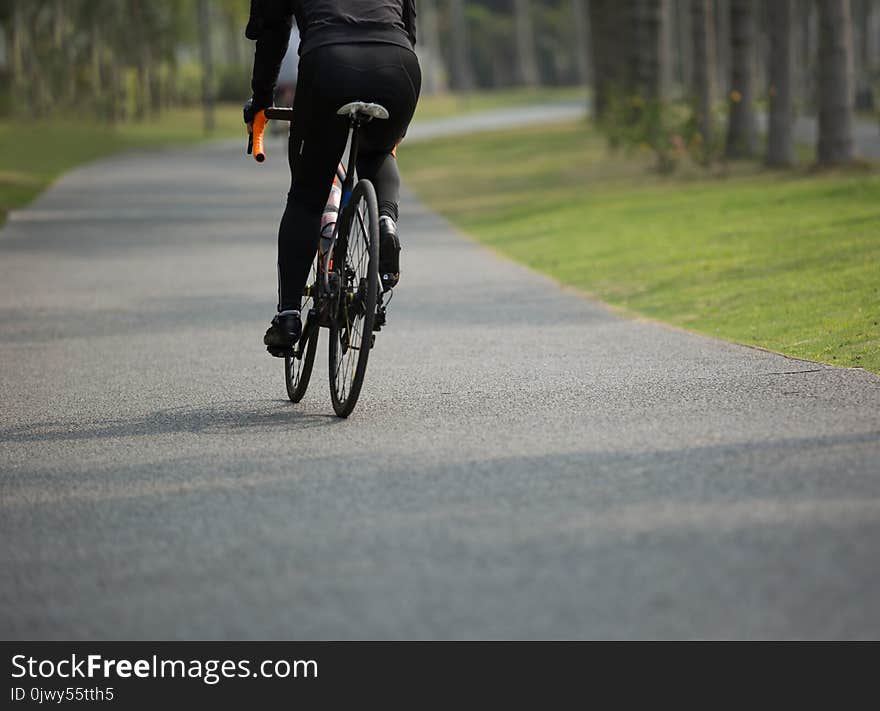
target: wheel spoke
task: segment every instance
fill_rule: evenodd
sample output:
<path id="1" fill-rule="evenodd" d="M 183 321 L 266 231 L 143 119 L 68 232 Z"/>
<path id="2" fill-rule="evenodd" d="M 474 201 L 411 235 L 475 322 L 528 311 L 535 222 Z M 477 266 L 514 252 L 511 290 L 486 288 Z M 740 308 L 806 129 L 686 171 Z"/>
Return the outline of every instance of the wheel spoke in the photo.
<path id="1" fill-rule="evenodd" d="M 338 304 L 336 308 L 334 329 L 331 385 L 336 409 L 339 414 L 344 410 L 349 413 L 360 391 L 359 371 L 361 373 L 370 349 L 366 339 L 367 324 L 373 317 L 369 307 L 376 295 L 370 293 L 371 250 L 376 248 L 372 241 L 376 236 L 370 233 L 375 229 L 376 209 L 371 187 L 367 186 L 361 189 L 355 188 L 355 198 L 350 205 L 347 220 L 343 230 L 346 239 L 337 253 L 339 279 Z"/>

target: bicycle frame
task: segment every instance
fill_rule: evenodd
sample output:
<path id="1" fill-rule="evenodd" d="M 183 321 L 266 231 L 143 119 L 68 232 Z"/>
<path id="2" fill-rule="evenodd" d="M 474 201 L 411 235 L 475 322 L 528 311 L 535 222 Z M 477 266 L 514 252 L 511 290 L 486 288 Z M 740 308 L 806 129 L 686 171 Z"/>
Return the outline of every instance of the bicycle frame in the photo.
<path id="1" fill-rule="evenodd" d="M 298 340 L 292 347 L 269 349 L 270 354 L 285 357 L 285 381 L 289 398 L 296 404 L 304 396 L 311 376 L 320 327 L 330 329 L 329 356 L 330 393 L 334 410 L 339 417 L 348 417 L 356 405 L 364 380 L 369 355 L 375 343 L 376 335 L 386 324 L 386 305 L 383 291 L 377 268 L 379 257 L 379 220 L 377 195 L 371 180 L 357 178 L 357 166 L 361 127 L 374 119 L 389 119 L 389 110 L 376 102 L 352 101 L 339 108 L 335 114 L 348 117 L 348 148 L 347 169 L 338 164 L 333 184 L 327 188 L 332 203 L 325 208 L 326 218 L 321 220 L 326 226 L 331 220 L 330 213 L 335 212 L 336 220 L 328 235 L 322 230 L 313 267 L 313 284 L 306 283 L 303 295 L 311 305 Z M 292 120 L 293 110 L 271 107 L 258 113 L 252 124 L 248 153 L 261 163 L 266 160 L 264 133 L 267 119 Z"/>
<path id="2" fill-rule="evenodd" d="M 349 116 L 349 135 L 346 143 L 349 148 L 348 162 L 342 186 L 342 193 L 338 215 L 332 234 L 329 246 L 323 254 L 333 255 L 339 236 L 340 225 L 348 224 L 350 198 L 354 189 L 359 145 L 359 130 L 363 124 L 367 123 L 374 117 L 353 111 Z M 328 325 L 325 310 L 325 304 L 332 304 L 335 294 L 330 280 L 332 257 L 319 260 L 321 271 L 319 279 L 320 285 L 319 293 L 311 294 L 314 304 L 300 339 L 294 349 L 296 358 L 301 356 L 314 328 Z M 254 127 L 255 131 L 254 144 L 260 146 L 260 154 L 255 156 L 259 163 L 265 161 L 265 154 L 263 150 L 262 134 L 265 127 L 265 119 L 292 121 L 294 112 L 290 108 L 268 107 L 262 114 L 258 135 L 256 120 Z"/>

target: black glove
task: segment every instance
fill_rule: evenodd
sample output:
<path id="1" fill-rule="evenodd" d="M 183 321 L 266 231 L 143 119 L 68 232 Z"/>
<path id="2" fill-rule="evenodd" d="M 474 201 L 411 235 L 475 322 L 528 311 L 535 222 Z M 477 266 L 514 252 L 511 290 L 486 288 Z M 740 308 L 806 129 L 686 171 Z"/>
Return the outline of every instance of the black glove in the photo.
<path id="1" fill-rule="evenodd" d="M 272 107 L 272 97 L 260 98 L 253 96 L 244 104 L 243 111 L 243 117 L 246 124 L 252 123 L 256 114 L 260 111 Z"/>
<path id="2" fill-rule="evenodd" d="M 243 118 L 245 123 L 248 127 L 249 131 L 247 151 L 248 156 L 252 154 L 253 142 L 252 125 L 256 115 L 259 111 L 265 109 L 267 106 L 261 106 L 255 102 L 253 95 L 243 106 Z"/>
<path id="3" fill-rule="evenodd" d="M 245 124 L 252 124 L 256 115 L 260 109 L 255 107 L 254 98 L 252 97 L 243 105 L 243 116 Z"/>

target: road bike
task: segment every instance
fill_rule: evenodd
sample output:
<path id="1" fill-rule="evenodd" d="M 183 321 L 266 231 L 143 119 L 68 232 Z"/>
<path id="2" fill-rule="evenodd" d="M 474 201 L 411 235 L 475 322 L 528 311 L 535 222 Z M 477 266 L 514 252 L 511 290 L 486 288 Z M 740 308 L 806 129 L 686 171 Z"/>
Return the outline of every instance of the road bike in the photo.
<path id="1" fill-rule="evenodd" d="M 370 352 L 375 343 L 375 333 L 385 325 L 387 302 L 379 284 L 379 237 L 378 206 L 375 190 L 369 179 L 355 179 L 360 128 L 374 119 L 384 120 L 389 117 L 388 111 L 379 104 L 358 101 L 343 105 L 336 113 L 349 117 L 349 152 L 347 167 L 341 170 L 342 194 L 338 217 L 331 237 L 318 249 L 304 293 L 301 309 L 303 324 L 301 337 L 294 347 L 283 353 L 287 393 L 292 402 L 299 403 L 307 391 L 314 363 L 320 329 L 329 329 L 329 385 L 334 412 L 340 417 L 349 417 L 357 402 L 363 385 Z M 292 109 L 272 107 L 258 113 L 255 118 L 249 147 L 258 163 L 265 160 L 264 134 L 267 119 L 291 121 Z"/>

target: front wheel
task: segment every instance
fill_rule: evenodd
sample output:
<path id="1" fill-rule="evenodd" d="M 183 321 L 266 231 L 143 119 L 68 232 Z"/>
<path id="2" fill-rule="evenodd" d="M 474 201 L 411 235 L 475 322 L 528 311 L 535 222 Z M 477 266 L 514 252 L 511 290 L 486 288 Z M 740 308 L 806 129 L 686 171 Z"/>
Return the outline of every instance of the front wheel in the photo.
<path id="1" fill-rule="evenodd" d="M 288 397 L 294 403 L 300 403 L 307 390 L 314 362 L 317 346 L 319 330 L 315 328 L 308 340 L 302 347 L 302 352 L 298 356 L 285 356 L 285 380 Z"/>
<path id="2" fill-rule="evenodd" d="M 360 180 L 355 186 L 349 203 L 344 212 L 334 252 L 335 300 L 330 329 L 329 358 L 329 377 L 332 403 L 337 416 L 347 417 L 353 410 L 359 397 L 374 336 L 373 330 L 378 292 L 378 245 L 379 235 L 377 198 L 372 184 L 367 180 Z"/>

